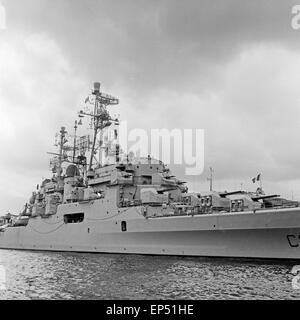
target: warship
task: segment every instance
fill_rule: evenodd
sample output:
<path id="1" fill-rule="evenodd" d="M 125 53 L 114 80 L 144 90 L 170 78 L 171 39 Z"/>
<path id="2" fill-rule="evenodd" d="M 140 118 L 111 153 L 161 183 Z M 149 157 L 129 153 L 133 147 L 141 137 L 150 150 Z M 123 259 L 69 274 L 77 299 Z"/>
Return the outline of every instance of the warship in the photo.
<path id="1" fill-rule="evenodd" d="M 300 259 L 300 210 L 298 201 L 291 201 L 274 194 L 266 195 L 260 187 L 254 192 L 241 191 L 219 192 L 213 190 L 202 192 L 189 192 L 186 183 L 176 178 L 162 161 L 154 159 L 150 156 L 143 158 L 125 154 L 118 143 L 119 119 L 111 116 L 108 107 L 119 104 L 119 99 L 101 92 L 101 86 L 98 81 L 86 101 L 83 110 L 79 111 L 72 137 L 62 126 L 56 138 L 57 153 L 52 153 L 53 157 L 50 161 L 52 176 L 38 185 L 21 213 L 17 215 L 9 214 L 0 217 L 0 249 L 7 249 L 138 254 L 224 257 L 249 258 Z M 91 134 L 81 136 L 77 134 L 77 128 L 88 118 Z"/>

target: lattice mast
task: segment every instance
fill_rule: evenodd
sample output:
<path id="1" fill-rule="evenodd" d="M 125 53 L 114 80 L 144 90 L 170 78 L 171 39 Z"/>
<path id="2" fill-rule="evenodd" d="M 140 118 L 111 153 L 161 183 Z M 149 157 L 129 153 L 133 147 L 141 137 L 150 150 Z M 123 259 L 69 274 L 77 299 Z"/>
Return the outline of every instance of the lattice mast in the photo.
<path id="1" fill-rule="evenodd" d="M 94 82 L 94 89 L 91 96 L 94 96 L 94 103 L 93 110 L 88 112 L 80 111 L 79 113 L 79 117 L 90 116 L 92 121 L 92 126 L 94 133 L 93 132 L 92 147 L 91 152 L 88 169 L 88 176 L 93 174 L 93 160 L 95 156 L 96 152 L 96 146 L 97 138 L 100 134 L 99 157 L 99 161 L 101 166 L 101 160 L 102 156 L 101 154 L 102 150 L 103 138 L 103 130 L 107 127 L 111 126 L 112 122 L 118 122 L 118 119 L 112 119 L 108 111 L 107 112 L 107 107 L 111 105 L 119 105 L 119 99 L 107 94 L 102 93 L 100 90 L 101 84 L 98 82 Z M 85 102 L 90 101 L 88 96 Z"/>

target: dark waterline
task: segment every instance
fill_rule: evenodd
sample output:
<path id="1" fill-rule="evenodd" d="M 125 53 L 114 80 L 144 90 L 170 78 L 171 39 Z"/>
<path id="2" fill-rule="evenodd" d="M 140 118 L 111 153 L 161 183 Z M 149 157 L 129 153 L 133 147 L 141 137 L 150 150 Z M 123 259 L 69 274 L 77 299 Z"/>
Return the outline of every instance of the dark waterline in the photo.
<path id="1" fill-rule="evenodd" d="M 6 268 L 6 291 L 0 291 L 0 299 L 300 299 L 300 291 L 292 288 L 293 275 L 290 273 L 292 268 L 298 262 L 263 260 L 207 258 L 193 257 L 153 256 L 133 255 L 73 253 L 5 250 L 0 250 L 0 264 Z"/>

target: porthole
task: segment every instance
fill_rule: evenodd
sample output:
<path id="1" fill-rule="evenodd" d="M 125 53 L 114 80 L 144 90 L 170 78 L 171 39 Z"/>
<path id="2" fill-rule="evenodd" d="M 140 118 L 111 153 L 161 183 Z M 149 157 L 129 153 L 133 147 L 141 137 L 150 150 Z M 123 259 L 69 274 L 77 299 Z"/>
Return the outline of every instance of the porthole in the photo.
<path id="1" fill-rule="evenodd" d="M 121 226 L 121 228 L 122 232 L 126 232 L 127 230 L 127 225 L 126 221 L 122 221 Z"/>

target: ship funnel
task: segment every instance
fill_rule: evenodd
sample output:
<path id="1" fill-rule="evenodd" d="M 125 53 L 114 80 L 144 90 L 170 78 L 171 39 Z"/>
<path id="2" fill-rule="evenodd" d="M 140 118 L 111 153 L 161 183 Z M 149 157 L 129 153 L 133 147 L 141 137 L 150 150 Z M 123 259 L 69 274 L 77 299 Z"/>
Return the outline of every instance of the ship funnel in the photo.
<path id="1" fill-rule="evenodd" d="M 97 94 L 101 93 L 100 92 L 100 86 L 101 86 L 100 82 L 95 82 L 94 85 L 94 92 L 92 93 Z"/>

